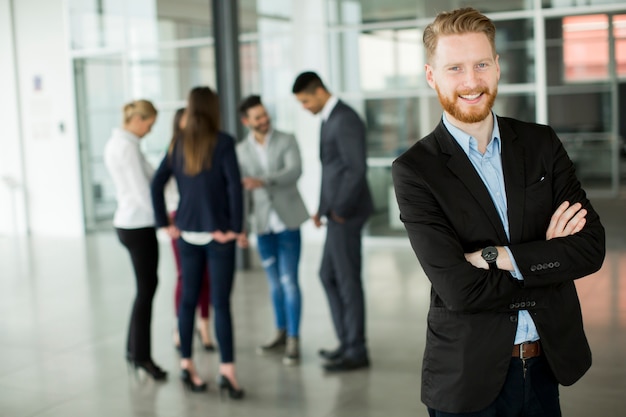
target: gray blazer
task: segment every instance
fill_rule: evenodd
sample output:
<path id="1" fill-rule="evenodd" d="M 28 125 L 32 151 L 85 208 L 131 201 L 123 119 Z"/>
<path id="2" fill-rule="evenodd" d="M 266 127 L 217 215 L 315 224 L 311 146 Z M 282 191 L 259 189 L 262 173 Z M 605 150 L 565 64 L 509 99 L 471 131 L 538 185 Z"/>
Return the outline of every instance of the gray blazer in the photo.
<path id="1" fill-rule="evenodd" d="M 246 191 L 245 215 L 247 226 L 257 233 L 263 233 L 267 231 L 269 215 L 273 208 L 281 220 L 289 229 L 296 229 L 310 217 L 307 209 L 297 187 L 297 182 L 302 172 L 301 158 L 297 141 L 293 135 L 273 130 L 268 144 L 268 170 L 266 171 L 260 163 L 256 148 L 247 137 L 238 144 L 236 149 L 242 177 L 254 177 L 263 180 L 267 186 L 250 191 Z"/>
<path id="2" fill-rule="evenodd" d="M 373 212 L 373 203 L 367 180 L 366 141 L 366 130 L 363 122 L 355 111 L 340 99 L 322 126 L 320 138 L 320 157 L 322 165 L 322 178 L 320 200 L 318 212 L 320 216 L 329 216 L 331 211 L 343 218 L 360 217 L 367 217 Z"/>

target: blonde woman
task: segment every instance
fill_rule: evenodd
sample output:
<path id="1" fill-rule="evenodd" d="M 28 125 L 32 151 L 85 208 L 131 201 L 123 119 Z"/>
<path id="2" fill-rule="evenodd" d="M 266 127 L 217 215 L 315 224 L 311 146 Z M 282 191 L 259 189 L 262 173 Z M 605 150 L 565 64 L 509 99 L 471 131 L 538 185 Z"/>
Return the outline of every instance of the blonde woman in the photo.
<path id="1" fill-rule="evenodd" d="M 157 270 L 159 253 L 150 194 L 150 183 L 154 170 L 146 160 L 140 149 L 140 140 L 149 133 L 157 118 L 157 111 L 151 102 L 144 100 L 136 100 L 125 105 L 123 109 L 123 127 L 114 129 L 105 147 L 104 161 L 115 186 L 117 205 L 113 221 L 119 240 L 128 250 L 134 269 L 137 291 L 132 309 L 128 334 L 126 359 L 136 369 L 142 369 L 156 380 L 165 380 L 168 374 L 154 363 L 151 354 L 151 328 L 152 302 L 158 283 Z"/>

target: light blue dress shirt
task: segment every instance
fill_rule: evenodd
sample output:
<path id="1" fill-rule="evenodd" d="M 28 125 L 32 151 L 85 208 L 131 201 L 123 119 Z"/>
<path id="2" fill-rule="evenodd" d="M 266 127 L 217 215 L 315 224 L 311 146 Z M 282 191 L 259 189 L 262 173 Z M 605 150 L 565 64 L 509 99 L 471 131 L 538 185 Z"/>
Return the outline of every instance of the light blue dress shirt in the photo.
<path id="1" fill-rule="evenodd" d="M 510 239 L 508 218 L 506 192 L 501 157 L 501 144 L 499 128 L 495 114 L 493 114 L 494 123 L 492 137 L 484 154 L 479 153 L 476 139 L 451 124 L 443 114 L 443 121 L 444 125 L 464 151 L 487 188 L 497 210 L 508 238 Z M 539 339 L 536 327 L 528 311 L 520 310 L 518 314 L 518 325 L 514 343 L 517 344 L 528 341 L 534 341 Z M 515 279 L 524 280 L 522 275 L 509 248 L 505 247 L 513 264 L 515 270 L 510 273 Z"/>

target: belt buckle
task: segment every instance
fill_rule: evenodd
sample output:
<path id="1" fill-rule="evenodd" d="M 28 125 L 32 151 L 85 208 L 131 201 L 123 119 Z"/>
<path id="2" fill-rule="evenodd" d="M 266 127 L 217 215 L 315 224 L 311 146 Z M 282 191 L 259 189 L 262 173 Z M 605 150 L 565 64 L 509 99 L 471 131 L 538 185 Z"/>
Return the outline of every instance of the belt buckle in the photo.
<path id="1" fill-rule="evenodd" d="M 525 356 L 525 351 L 524 347 L 527 345 L 529 345 L 534 342 L 524 342 L 519 345 L 519 357 L 521 360 L 525 360 L 531 358 L 530 356 Z"/>

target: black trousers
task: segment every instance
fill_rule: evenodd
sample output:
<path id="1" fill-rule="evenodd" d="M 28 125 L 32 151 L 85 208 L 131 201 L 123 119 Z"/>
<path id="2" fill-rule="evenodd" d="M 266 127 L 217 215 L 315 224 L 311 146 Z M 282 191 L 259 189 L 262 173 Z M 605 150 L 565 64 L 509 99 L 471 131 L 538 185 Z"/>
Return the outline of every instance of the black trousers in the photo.
<path id="1" fill-rule="evenodd" d="M 116 229 L 120 242 L 128 249 L 135 273 L 136 289 L 136 296 L 132 307 L 127 344 L 127 353 L 129 358 L 139 362 L 151 360 L 151 328 L 152 302 L 158 283 L 157 273 L 159 254 L 155 227 L 135 229 Z"/>
<path id="2" fill-rule="evenodd" d="M 559 398 L 558 384 L 544 356 L 526 360 L 526 369 L 524 373 L 524 362 L 518 358 L 512 358 L 504 385 L 496 400 L 488 407 L 481 411 L 466 413 L 449 413 L 428 409 L 430 417 L 561 417 Z"/>
<path id="3" fill-rule="evenodd" d="M 362 270 L 361 237 L 363 227 L 368 217 L 347 218 L 344 223 L 338 223 L 329 218 L 327 224 L 327 231 L 320 271 L 320 277 L 327 296 L 335 330 L 344 356 L 356 360 L 367 358 L 368 354 L 366 345 L 365 326 L 365 305 L 361 274 Z"/>

